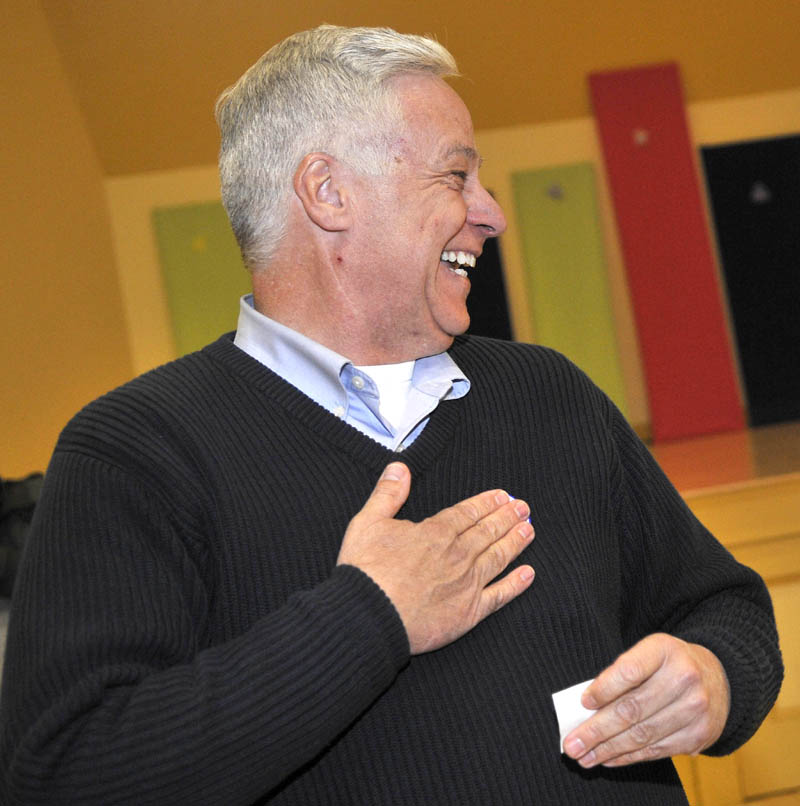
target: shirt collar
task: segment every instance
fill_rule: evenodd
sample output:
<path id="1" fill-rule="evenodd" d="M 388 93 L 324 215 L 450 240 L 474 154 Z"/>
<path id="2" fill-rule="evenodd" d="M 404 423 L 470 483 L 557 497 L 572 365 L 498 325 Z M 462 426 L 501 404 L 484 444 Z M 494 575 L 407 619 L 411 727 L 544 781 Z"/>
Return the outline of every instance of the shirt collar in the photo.
<path id="1" fill-rule="evenodd" d="M 332 411 L 345 403 L 345 392 L 340 381 L 340 373 L 345 366 L 350 363 L 348 359 L 298 332 L 260 313 L 255 309 L 252 294 L 247 294 L 240 301 L 240 310 L 234 343 L 246 352 L 321 405 Z"/>
<path id="2" fill-rule="evenodd" d="M 241 298 L 237 332 L 233 343 L 331 412 L 347 405 L 347 394 L 341 380 L 343 371 L 353 365 L 350 360 L 300 333 L 262 314 L 255 309 L 252 293 Z M 415 360 L 412 382 L 413 389 L 439 399 L 456 399 L 466 395 L 470 387 L 470 382 L 447 352 Z"/>

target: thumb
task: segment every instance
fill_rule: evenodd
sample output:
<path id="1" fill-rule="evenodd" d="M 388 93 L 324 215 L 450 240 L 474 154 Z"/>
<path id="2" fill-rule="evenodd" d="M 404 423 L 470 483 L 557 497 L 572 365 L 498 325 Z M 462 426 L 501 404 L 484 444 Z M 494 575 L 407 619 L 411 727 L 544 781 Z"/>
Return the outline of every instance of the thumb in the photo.
<path id="1" fill-rule="evenodd" d="M 376 520 L 394 517 L 408 498 L 410 487 L 411 475 L 407 466 L 399 462 L 393 462 L 385 468 L 372 493 L 360 513 L 363 519 L 371 522 Z"/>

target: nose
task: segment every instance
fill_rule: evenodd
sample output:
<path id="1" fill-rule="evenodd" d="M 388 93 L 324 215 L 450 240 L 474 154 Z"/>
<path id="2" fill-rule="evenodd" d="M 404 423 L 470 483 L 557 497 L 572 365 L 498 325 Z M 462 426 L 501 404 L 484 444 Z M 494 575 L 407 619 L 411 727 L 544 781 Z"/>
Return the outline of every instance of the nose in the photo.
<path id="1" fill-rule="evenodd" d="M 468 202 L 467 223 L 483 232 L 483 237 L 496 237 L 502 234 L 506 229 L 507 223 L 501 207 L 490 193 L 482 185 L 477 184 Z"/>

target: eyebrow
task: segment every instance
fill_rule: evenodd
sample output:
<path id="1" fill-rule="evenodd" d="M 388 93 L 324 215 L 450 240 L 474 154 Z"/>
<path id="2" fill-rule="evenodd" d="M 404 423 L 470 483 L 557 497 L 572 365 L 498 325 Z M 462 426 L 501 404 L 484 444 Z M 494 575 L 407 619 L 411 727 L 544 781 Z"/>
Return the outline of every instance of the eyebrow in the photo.
<path id="1" fill-rule="evenodd" d="M 468 160 L 477 162 L 479 168 L 483 161 L 477 150 L 470 146 L 458 144 L 449 148 L 445 154 L 445 159 L 458 155 L 466 157 Z"/>

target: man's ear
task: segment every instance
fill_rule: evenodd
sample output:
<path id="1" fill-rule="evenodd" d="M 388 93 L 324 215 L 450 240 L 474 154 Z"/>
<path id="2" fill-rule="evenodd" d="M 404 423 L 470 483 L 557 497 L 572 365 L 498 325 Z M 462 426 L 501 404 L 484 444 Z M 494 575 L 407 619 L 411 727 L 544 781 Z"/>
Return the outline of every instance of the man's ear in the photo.
<path id="1" fill-rule="evenodd" d="M 335 232 L 348 229 L 351 224 L 351 210 L 346 180 L 347 174 L 342 165 L 330 155 L 319 152 L 306 154 L 295 172 L 293 183 L 295 192 L 310 219 L 318 226 L 327 231 Z"/>

